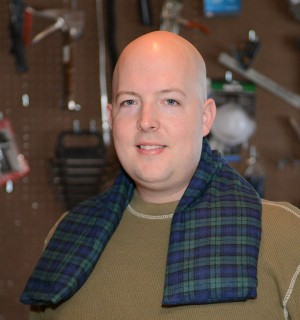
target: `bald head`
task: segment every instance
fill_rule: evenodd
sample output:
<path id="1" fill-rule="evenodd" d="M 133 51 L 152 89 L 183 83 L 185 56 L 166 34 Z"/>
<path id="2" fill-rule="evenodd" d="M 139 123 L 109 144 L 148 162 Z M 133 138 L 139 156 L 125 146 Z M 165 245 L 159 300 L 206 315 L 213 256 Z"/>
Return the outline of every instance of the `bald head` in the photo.
<path id="1" fill-rule="evenodd" d="M 200 96 L 199 97 L 203 103 L 206 99 L 207 94 L 206 89 L 206 69 L 204 61 L 197 49 L 189 42 L 183 38 L 173 33 L 165 31 L 155 31 L 141 36 L 133 41 L 125 47 L 120 56 L 116 65 L 113 76 L 113 98 L 114 100 L 120 79 L 129 67 L 131 72 L 135 71 L 140 73 L 142 82 L 143 78 L 144 70 L 154 68 L 154 65 L 162 67 L 157 69 L 163 72 L 169 67 L 169 70 L 173 72 L 174 70 L 178 69 L 179 74 L 183 71 L 186 81 L 193 83 Z"/>
<path id="2" fill-rule="evenodd" d="M 163 31 L 157 31 L 142 36 L 130 43 L 123 51 L 116 65 L 113 80 L 113 101 L 107 108 L 115 146 L 117 154 L 123 167 L 134 181 L 141 197 L 146 201 L 159 203 L 177 200 L 182 196 L 199 162 L 202 145 L 202 138 L 209 133 L 215 114 L 215 105 L 213 99 L 206 99 L 206 74 L 204 61 L 199 53 L 193 45 L 178 35 Z"/>

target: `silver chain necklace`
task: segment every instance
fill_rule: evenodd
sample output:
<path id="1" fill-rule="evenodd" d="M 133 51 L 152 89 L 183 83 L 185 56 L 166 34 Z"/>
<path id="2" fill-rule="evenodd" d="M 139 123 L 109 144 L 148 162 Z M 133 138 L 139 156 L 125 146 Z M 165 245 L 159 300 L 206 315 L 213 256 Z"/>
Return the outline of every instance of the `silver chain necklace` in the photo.
<path id="1" fill-rule="evenodd" d="M 169 214 L 161 215 L 157 216 L 153 215 L 149 215 L 141 213 L 135 210 L 134 210 L 129 203 L 127 208 L 129 212 L 138 217 L 145 219 L 153 220 L 170 219 L 173 217 L 173 213 Z"/>

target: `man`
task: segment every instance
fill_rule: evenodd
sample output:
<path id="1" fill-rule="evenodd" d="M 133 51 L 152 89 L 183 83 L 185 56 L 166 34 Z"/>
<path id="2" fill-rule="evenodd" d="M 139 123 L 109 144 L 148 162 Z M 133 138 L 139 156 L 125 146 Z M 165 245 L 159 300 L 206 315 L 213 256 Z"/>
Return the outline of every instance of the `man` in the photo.
<path id="1" fill-rule="evenodd" d="M 277 203 L 261 200 L 251 186 L 230 167 L 226 164 L 219 154 L 211 151 L 205 137 L 209 132 L 215 116 L 216 109 L 214 101 L 206 98 L 206 74 L 204 61 L 196 49 L 188 42 L 179 36 L 168 32 L 156 31 L 136 39 L 124 49 L 114 70 L 112 103 L 107 107 L 116 150 L 123 168 L 113 187 L 105 193 L 84 202 L 67 213 L 57 225 L 22 295 L 22 302 L 32 305 L 31 319 L 144 319 L 203 319 L 207 320 L 300 319 L 300 232 L 299 210 L 288 203 Z"/>

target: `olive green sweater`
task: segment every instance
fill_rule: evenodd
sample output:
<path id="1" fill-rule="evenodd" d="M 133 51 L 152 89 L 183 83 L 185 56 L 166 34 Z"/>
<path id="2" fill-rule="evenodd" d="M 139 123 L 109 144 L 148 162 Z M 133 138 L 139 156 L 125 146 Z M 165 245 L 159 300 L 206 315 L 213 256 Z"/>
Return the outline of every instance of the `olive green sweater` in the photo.
<path id="1" fill-rule="evenodd" d="M 257 299 L 244 302 L 223 303 L 219 304 L 181 306 L 166 308 L 161 306 L 171 219 L 168 215 L 174 212 L 177 202 L 161 205 L 145 203 L 135 194 L 131 202 L 131 206 L 135 211 L 144 213 L 149 216 L 138 216 L 127 209 L 116 231 L 109 242 L 92 273 L 84 285 L 72 298 L 56 307 L 49 307 L 42 311 L 32 311 L 29 319 L 62 320 L 143 320 L 166 319 L 240 320 L 274 320 L 285 319 L 300 320 L 300 213 L 298 209 L 289 204 L 263 201 L 262 222 L 262 239 L 259 257 L 258 270 L 258 294 Z"/>

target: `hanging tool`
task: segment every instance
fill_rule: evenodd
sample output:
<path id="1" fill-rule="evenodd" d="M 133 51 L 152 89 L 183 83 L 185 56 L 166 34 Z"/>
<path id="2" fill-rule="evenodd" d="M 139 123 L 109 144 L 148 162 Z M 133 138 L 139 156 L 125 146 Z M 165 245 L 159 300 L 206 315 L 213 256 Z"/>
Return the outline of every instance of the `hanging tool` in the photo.
<path id="1" fill-rule="evenodd" d="M 115 66 L 118 59 L 119 54 L 117 49 L 116 40 L 116 27 L 115 6 L 115 0 L 111 0 L 106 2 L 106 7 L 105 14 L 107 21 L 106 23 L 109 27 L 107 31 L 107 40 L 109 56 L 111 66 L 112 70 L 113 70 Z M 101 20 L 100 21 L 102 14 L 100 10 L 99 15 L 97 12 L 97 17 L 98 29 L 102 25 Z M 99 37 L 101 30 L 98 30 L 98 37 Z M 99 45 L 100 43 L 100 38 L 99 40 Z"/>
<path id="2" fill-rule="evenodd" d="M 10 14 L 9 29 L 10 33 L 11 43 L 10 53 L 15 56 L 16 66 L 16 71 L 19 73 L 23 73 L 28 71 L 27 61 L 26 61 L 23 37 L 24 33 L 24 5 L 23 1 L 19 0 L 10 0 L 9 3 Z"/>
<path id="3" fill-rule="evenodd" d="M 139 0 L 139 5 L 141 20 L 142 24 L 148 26 L 152 26 L 152 16 L 150 4 L 149 0 Z"/>
<path id="4" fill-rule="evenodd" d="M 51 171 L 53 182 L 56 181 L 59 187 L 58 190 L 60 196 L 64 201 L 68 209 L 83 200 L 97 194 L 99 189 L 100 179 L 105 162 L 105 151 L 102 136 L 99 132 L 92 132 L 88 130 L 80 130 L 77 124 L 75 130 L 71 131 L 62 131 L 57 138 L 55 153 L 55 158 L 48 163 L 52 166 Z"/>
<path id="5" fill-rule="evenodd" d="M 180 29 L 180 25 L 193 29 L 198 29 L 205 34 L 209 34 L 209 30 L 202 24 L 194 21 L 183 18 L 181 14 L 183 7 L 183 3 L 179 0 L 165 0 L 163 6 L 162 5 L 160 30 L 172 32 L 178 34 Z"/>
<path id="6" fill-rule="evenodd" d="M 300 0 L 289 0 L 289 10 L 293 16 L 295 20 L 300 21 Z M 300 50 L 300 39 L 299 37 L 296 41 L 296 45 Z"/>
<path id="7" fill-rule="evenodd" d="M 251 66 L 259 51 L 261 47 L 261 43 L 255 31 L 254 30 L 250 30 L 248 34 L 248 40 L 242 48 L 238 49 L 233 49 L 233 55 L 235 58 L 240 64 L 242 68 L 247 69 Z"/>
<path id="8" fill-rule="evenodd" d="M 292 14 L 296 20 L 300 21 L 300 0 L 288 0 L 289 4 L 289 9 Z"/>
<path id="9" fill-rule="evenodd" d="M 203 0 L 203 9 L 205 16 L 209 17 L 218 16 L 222 16 L 235 15 L 240 14 L 241 10 L 241 0 Z"/>
<path id="10" fill-rule="evenodd" d="M 239 50 L 233 49 L 233 57 L 225 53 L 221 53 L 218 58 L 218 60 L 220 63 L 241 75 L 268 91 L 279 97 L 296 108 L 300 108 L 300 96 L 290 91 L 282 86 L 276 82 L 272 80 L 250 67 L 260 48 L 260 43 L 256 34 L 254 30 L 249 30 L 249 39 L 244 49 L 237 51 Z"/>
<path id="11" fill-rule="evenodd" d="M 90 128 L 81 131 L 79 121 L 75 120 L 73 123 L 73 130 L 66 130 L 61 132 L 57 138 L 55 150 L 55 158 L 48 160 L 48 171 L 51 183 L 56 187 L 56 193 L 66 206 L 66 209 L 69 209 L 80 202 L 105 190 L 114 180 L 120 164 L 114 158 L 110 157 L 104 144 L 102 132 L 95 130 L 94 121 L 90 121 Z"/>
<path id="12" fill-rule="evenodd" d="M 53 33 L 57 31 L 67 32 L 70 33 L 70 38 L 73 40 L 77 40 L 81 37 L 83 33 L 84 23 L 84 15 L 82 11 L 78 10 L 55 9 L 51 9 L 37 10 L 31 7 L 26 7 L 26 11 L 31 13 L 35 16 L 48 19 L 51 21 L 54 21 L 54 23 L 36 35 L 32 40 L 32 44 L 36 44 Z"/>
<path id="13" fill-rule="evenodd" d="M 297 141 L 294 146 L 293 144 L 292 147 L 293 155 L 281 158 L 277 161 L 277 165 L 278 169 L 282 170 L 283 169 L 288 165 L 292 166 L 296 168 L 299 168 L 300 164 L 300 152 L 299 154 L 300 148 L 299 149 L 300 143 L 300 123 L 292 116 L 288 116 L 286 119 L 285 125 L 287 124 L 292 131 L 293 134 L 297 140 Z M 293 143 L 293 141 L 290 142 Z"/>
<path id="14" fill-rule="evenodd" d="M 226 53 L 221 53 L 218 58 L 218 61 L 225 66 L 236 72 L 241 75 L 255 83 L 261 87 L 279 97 L 286 102 L 295 107 L 299 109 L 300 107 L 300 96 L 290 91 L 279 84 L 253 69 L 251 68 L 245 69 L 241 67 L 238 61 L 231 56 Z"/>
<path id="15" fill-rule="evenodd" d="M 99 53 L 99 74 L 100 96 L 100 104 L 102 120 L 102 127 L 103 137 L 105 145 L 110 145 L 110 129 L 107 112 L 106 108 L 108 103 L 107 87 L 106 70 L 106 47 L 105 40 L 104 23 L 103 4 L 103 0 L 96 0 L 96 7 L 97 21 L 98 31 Z"/>
<path id="16" fill-rule="evenodd" d="M 261 197 L 265 196 L 264 195 L 265 189 L 265 171 L 261 164 L 259 160 L 259 156 L 256 147 L 252 144 L 249 149 L 249 157 L 246 161 L 247 165 L 245 170 L 243 173 L 244 178 L 249 182 L 259 195 Z"/>
<path id="17" fill-rule="evenodd" d="M 11 185 L 13 181 L 17 180 L 23 177 L 29 173 L 29 167 L 23 155 L 19 151 L 14 134 L 11 122 L 7 118 L 3 118 L 3 116 L 0 112 L 0 186 L 3 186 L 7 184 Z"/>
<path id="18" fill-rule="evenodd" d="M 288 118 L 289 123 L 295 134 L 297 138 L 299 143 L 300 143 L 300 125 L 296 120 L 295 118 L 291 117 Z"/>
<path id="19" fill-rule="evenodd" d="M 179 24 L 178 19 L 181 13 L 183 5 L 182 5 L 181 1 L 175 0 L 169 0 L 165 1 L 164 2 L 161 13 L 161 19 L 160 30 L 162 30 L 172 32 L 176 34 L 179 34 L 179 30 L 180 28 Z"/>
<path id="20" fill-rule="evenodd" d="M 77 103 L 75 102 L 74 77 L 75 71 L 73 65 L 73 41 L 77 40 L 83 35 L 84 19 L 84 15 L 82 11 L 76 10 L 53 9 L 37 10 L 28 6 L 25 10 L 35 16 L 45 18 L 55 22 L 36 35 L 31 42 L 33 44 L 37 44 L 44 39 L 57 31 L 62 31 L 63 35 L 63 48 L 62 52 L 63 56 L 63 62 L 65 89 L 65 94 L 63 106 L 72 111 L 79 111 L 82 107 Z"/>
<path id="21" fill-rule="evenodd" d="M 268 91 L 279 97 L 283 100 L 296 108 L 300 108 L 300 96 L 290 91 L 282 86 L 278 83 L 272 80 L 250 67 L 252 63 L 258 52 L 260 45 L 258 38 L 253 30 L 250 30 L 249 35 L 249 40 L 244 49 L 238 51 L 233 49 L 233 56 L 228 55 L 227 53 L 221 53 L 218 58 L 218 60 L 220 63 L 241 75 Z"/>

